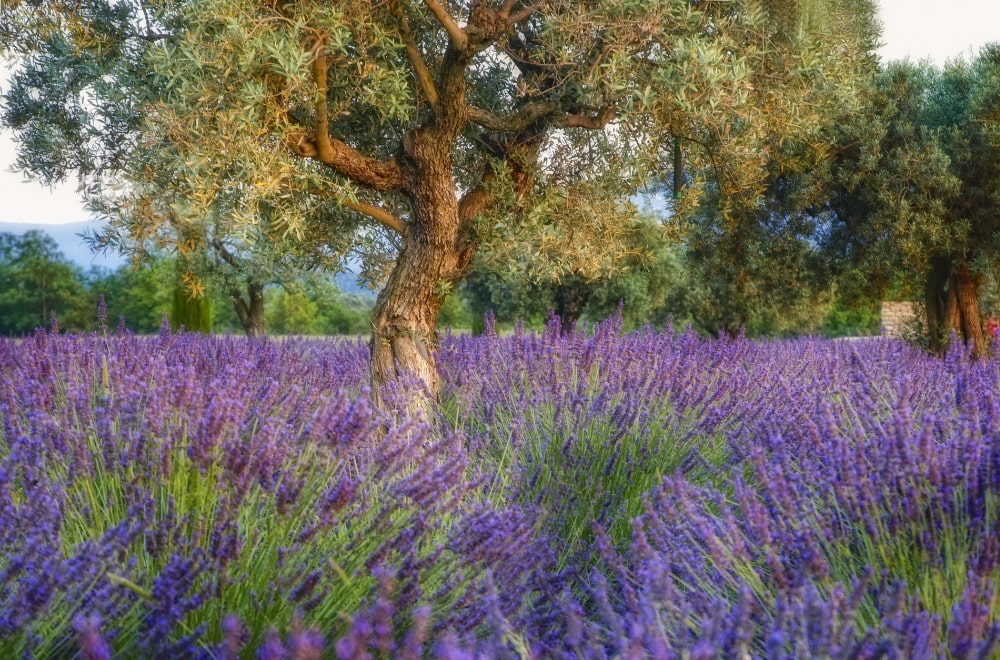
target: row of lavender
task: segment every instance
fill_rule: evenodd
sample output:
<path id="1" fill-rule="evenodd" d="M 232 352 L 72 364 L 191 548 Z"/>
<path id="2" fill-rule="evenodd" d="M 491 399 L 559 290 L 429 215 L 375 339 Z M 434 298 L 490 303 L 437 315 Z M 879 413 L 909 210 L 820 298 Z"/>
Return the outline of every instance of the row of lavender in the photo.
<path id="1" fill-rule="evenodd" d="M 445 389 L 438 419 L 411 418 L 406 383 L 386 397 L 396 409 L 372 411 L 365 388 L 367 350 L 361 342 L 247 340 L 168 333 L 142 339 L 125 332 L 76 337 L 42 332 L 20 342 L 0 342 L 0 648 L 3 657 L 442 657 L 987 657 L 997 649 L 999 607 L 993 589 L 1000 575 L 1000 407 L 996 361 L 972 361 L 958 349 L 939 361 L 888 339 L 855 342 L 710 340 L 671 329 L 623 334 L 614 319 L 587 332 L 563 332 L 556 321 L 543 333 L 445 337 L 439 353 Z"/>

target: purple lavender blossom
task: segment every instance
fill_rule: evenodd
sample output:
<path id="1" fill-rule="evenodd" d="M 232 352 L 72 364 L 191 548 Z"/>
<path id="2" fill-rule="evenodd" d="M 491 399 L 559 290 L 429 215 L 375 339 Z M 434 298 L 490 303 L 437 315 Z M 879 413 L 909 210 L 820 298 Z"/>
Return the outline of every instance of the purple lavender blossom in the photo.
<path id="1" fill-rule="evenodd" d="M 112 648 L 123 655 L 292 657 L 493 657 L 523 653 L 539 657 L 990 657 L 1000 636 L 995 584 L 1000 574 L 1000 371 L 994 361 L 974 361 L 958 347 L 941 361 L 886 339 L 853 342 L 712 340 L 670 329 L 622 334 L 619 318 L 596 326 L 565 329 L 554 320 L 543 333 L 445 337 L 439 353 L 446 406 L 432 414 L 412 414 L 406 383 L 393 385 L 383 396 L 389 411 L 374 411 L 368 400 L 364 343 L 244 340 L 164 332 L 155 337 L 37 334 L 18 343 L 0 341 L 0 648 L 7 655 L 108 657 Z"/>
<path id="2" fill-rule="evenodd" d="M 83 660 L 111 660 L 111 651 L 101 632 L 101 617 L 95 614 L 88 616 L 80 614 L 74 620 L 74 627 L 79 634 L 79 648 Z"/>

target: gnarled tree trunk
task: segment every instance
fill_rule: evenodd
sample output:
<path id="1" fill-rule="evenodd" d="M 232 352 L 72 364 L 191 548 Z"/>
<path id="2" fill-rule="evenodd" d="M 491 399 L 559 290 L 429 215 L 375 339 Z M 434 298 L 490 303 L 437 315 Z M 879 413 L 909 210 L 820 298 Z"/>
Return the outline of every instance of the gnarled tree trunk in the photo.
<path id="1" fill-rule="evenodd" d="M 451 145 L 416 131 L 410 144 L 411 174 L 417 184 L 410 186 L 411 215 L 403 236 L 403 248 L 372 312 L 371 362 L 370 369 L 372 392 L 377 406 L 382 404 L 381 389 L 388 383 L 406 373 L 422 380 L 431 399 L 439 397 L 440 385 L 435 356 L 438 340 L 436 328 L 438 313 L 451 286 L 465 275 L 474 250 L 461 242 L 459 205 L 452 178 Z"/>
<path id="2" fill-rule="evenodd" d="M 569 333 L 579 321 L 590 297 L 590 289 L 582 279 L 571 275 L 565 282 L 556 287 L 555 296 L 555 313 L 559 316 L 563 333 Z"/>
<path id="3" fill-rule="evenodd" d="M 232 289 L 230 292 L 238 318 L 246 336 L 252 338 L 265 336 L 263 284 L 252 282 L 247 285 L 246 297 L 237 289 Z"/>
<path id="4" fill-rule="evenodd" d="M 966 265 L 961 265 L 954 270 L 953 279 L 956 296 L 956 303 L 960 325 L 960 333 L 965 341 L 973 344 L 974 356 L 981 357 L 987 353 L 988 345 L 983 329 L 978 306 L 978 292 L 981 282 L 981 278 L 970 271 Z"/>
<path id="5" fill-rule="evenodd" d="M 925 285 L 925 302 L 928 328 L 932 349 L 941 354 L 947 349 L 949 336 L 952 330 L 965 342 L 972 343 L 974 355 L 979 358 L 987 353 L 987 340 L 983 332 L 978 305 L 978 294 L 981 278 L 970 270 L 965 263 L 955 263 L 949 256 L 940 255 L 934 258 Z"/>

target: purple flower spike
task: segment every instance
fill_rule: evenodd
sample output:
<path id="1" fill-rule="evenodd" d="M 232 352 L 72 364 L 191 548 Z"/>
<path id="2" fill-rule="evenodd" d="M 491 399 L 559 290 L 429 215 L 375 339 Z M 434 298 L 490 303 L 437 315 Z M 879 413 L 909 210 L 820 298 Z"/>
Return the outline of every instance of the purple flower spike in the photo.
<path id="1" fill-rule="evenodd" d="M 289 660 L 289 656 L 288 651 L 283 644 L 277 629 L 271 628 L 267 633 L 264 642 L 257 652 L 257 660 Z"/>
<path id="2" fill-rule="evenodd" d="M 111 660 L 111 650 L 101 632 L 101 617 L 95 613 L 89 616 L 77 615 L 74 621 L 74 627 L 79 634 L 79 646 L 83 660 Z"/>

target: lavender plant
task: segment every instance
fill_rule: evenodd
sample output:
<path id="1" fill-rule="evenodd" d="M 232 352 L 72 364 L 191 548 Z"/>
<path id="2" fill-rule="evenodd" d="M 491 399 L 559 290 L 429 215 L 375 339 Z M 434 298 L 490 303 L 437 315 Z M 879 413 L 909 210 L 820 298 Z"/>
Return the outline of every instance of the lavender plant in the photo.
<path id="1" fill-rule="evenodd" d="M 428 539 L 447 534 L 439 528 L 465 488 L 464 449 L 451 438 L 430 441 L 427 427 L 407 422 L 376 433 L 385 422 L 370 409 L 358 367 L 366 362 L 360 344 L 335 345 L 336 360 L 312 343 L 208 339 L 165 331 L 157 338 L 137 338 L 126 332 L 108 336 L 74 337 L 41 332 L 19 344 L 3 344 L 4 385 L 0 394 L 0 498 L 4 559 L 0 561 L 0 644 L 7 655 L 60 656 L 93 638 L 122 655 L 196 656 L 216 654 L 219 640 L 235 638 L 224 629 L 229 614 L 238 617 L 242 648 L 267 647 L 270 628 L 288 629 L 293 620 L 308 630 L 322 622 L 333 638 L 350 627 L 342 618 L 361 608 L 365 597 L 377 587 L 377 570 L 418 565 L 435 552 Z"/>

